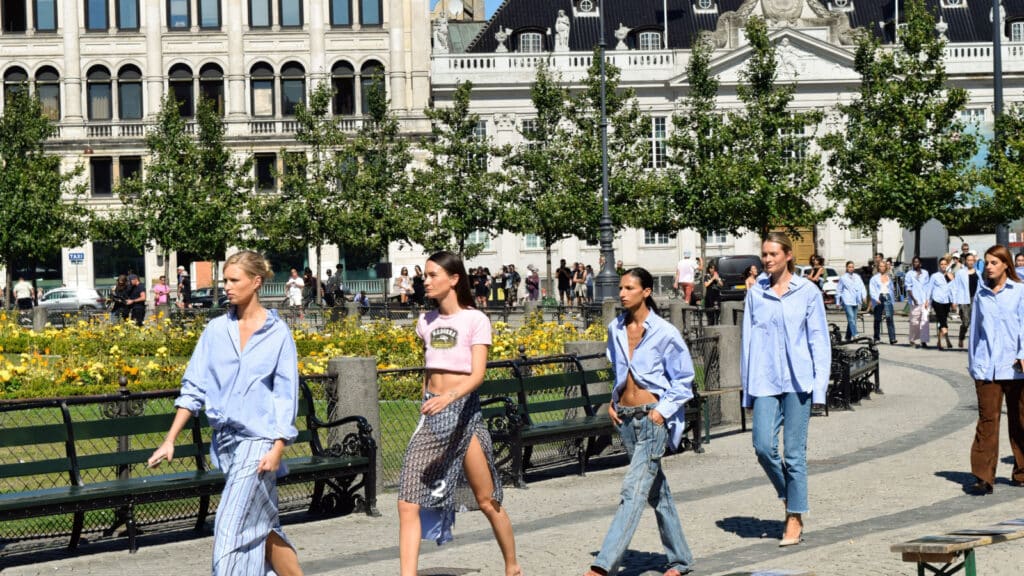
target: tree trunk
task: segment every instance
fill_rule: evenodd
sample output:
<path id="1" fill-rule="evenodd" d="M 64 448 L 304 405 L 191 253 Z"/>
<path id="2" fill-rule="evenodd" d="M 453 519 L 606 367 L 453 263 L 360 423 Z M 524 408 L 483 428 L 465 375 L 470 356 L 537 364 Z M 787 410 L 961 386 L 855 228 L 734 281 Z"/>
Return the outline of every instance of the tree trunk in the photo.
<path id="1" fill-rule="evenodd" d="M 314 297 L 314 303 L 319 306 L 322 298 L 320 277 L 321 279 L 322 275 L 321 245 L 319 243 L 316 247 L 315 251 L 317 263 L 314 279 L 315 288 Z"/>
<path id="2" fill-rule="evenodd" d="M 553 296 L 554 294 L 553 287 L 552 268 L 552 247 L 551 243 L 547 242 L 545 243 L 546 265 L 545 290 L 547 296 Z M 543 303 L 543 295 L 541 300 Z"/>
<path id="3" fill-rule="evenodd" d="M 920 225 L 914 228 L 914 252 L 913 256 L 920 257 L 921 231 L 921 227 Z"/>
<path id="4" fill-rule="evenodd" d="M 213 284 L 211 292 L 212 295 L 211 308 L 219 308 L 219 271 L 218 262 L 214 256 L 213 261 Z"/>
<path id="5" fill-rule="evenodd" d="M 12 259 L 6 256 L 3 260 L 7 263 L 5 267 L 5 283 L 3 297 L 4 308 L 10 309 L 14 308 L 12 279 L 13 281 Z"/>
<path id="6" fill-rule="evenodd" d="M 707 269 L 706 248 L 706 239 L 707 233 L 704 231 L 700 231 L 700 241 L 699 245 L 700 261 L 702 265 L 703 270 L 700 272 L 705 273 Z"/>
<path id="7" fill-rule="evenodd" d="M 870 259 L 873 263 L 874 256 L 879 252 L 878 245 L 878 226 L 872 232 L 871 240 L 872 250 L 871 254 Z"/>

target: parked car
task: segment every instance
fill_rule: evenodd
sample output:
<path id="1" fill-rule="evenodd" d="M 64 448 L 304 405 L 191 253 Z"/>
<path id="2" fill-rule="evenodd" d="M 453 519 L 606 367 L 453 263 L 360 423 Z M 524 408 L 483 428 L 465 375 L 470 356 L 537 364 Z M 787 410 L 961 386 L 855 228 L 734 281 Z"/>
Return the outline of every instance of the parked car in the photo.
<path id="1" fill-rule="evenodd" d="M 191 291 L 191 308 L 212 308 L 213 298 L 213 288 L 198 288 Z M 223 289 L 218 289 L 218 303 L 219 307 L 224 307 L 228 305 L 228 299 Z"/>
<path id="2" fill-rule="evenodd" d="M 106 300 L 95 289 L 87 288 L 64 288 L 53 289 L 45 293 L 38 305 L 50 311 L 60 312 L 81 311 L 97 311 L 105 308 Z"/>
<path id="3" fill-rule="evenodd" d="M 746 296 L 745 273 L 751 266 L 756 266 L 759 274 L 763 269 L 761 257 L 756 255 L 735 255 L 733 256 L 722 256 L 715 260 L 719 275 L 723 282 L 723 287 L 720 293 L 720 301 L 742 301 Z"/>
<path id="4" fill-rule="evenodd" d="M 830 300 L 834 302 L 836 294 L 839 275 L 838 271 L 834 267 L 825 266 L 825 273 L 823 287 L 823 292 L 826 297 L 826 301 Z M 812 267 L 808 265 L 798 265 L 796 268 L 796 273 L 801 276 L 806 276 L 810 274 Z"/>

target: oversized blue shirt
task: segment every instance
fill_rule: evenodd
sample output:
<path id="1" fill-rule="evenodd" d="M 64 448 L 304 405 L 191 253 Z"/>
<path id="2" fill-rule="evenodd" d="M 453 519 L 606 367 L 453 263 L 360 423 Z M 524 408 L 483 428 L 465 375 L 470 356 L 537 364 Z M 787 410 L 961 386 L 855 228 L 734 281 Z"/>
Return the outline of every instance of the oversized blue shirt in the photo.
<path id="1" fill-rule="evenodd" d="M 925 304 L 930 300 L 931 280 L 929 273 L 926 270 L 922 269 L 918 271 L 911 270 L 907 272 L 905 276 L 905 286 L 908 294 L 908 298 L 915 306 Z"/>
<path id="2" fill-rule="evenodd" d="M 888 274 L 888 281 L 883 285 L 881 278 L 881 274 L 877 273 L 869 280 L 869 293 L 872 306 L 878 305 L 881 301 L 881 296 L 884 294 L 888 295 L 890 302 L 894 302 L 893 283 L 894 276 L 890 273 Z"/>
<path id="3" fill-rule="evenodd" d="M 759 278 L 746 295 L 742 332 L 741 377 L 743 392 L 743 406 L 752 407 L 754 397 L 772 396 L 794 390 L 798 392 L 812 392 L 812 403 L 824 404 L 831 366 L 831 349 L 822 294 L 813 284 L 804 278 L 793 276 L 785 293 L 779 298 L 771 288 L 769 275 Z"/>
<path id="4" fill-rule="evenodd" d="M 1022 327 L 1024 320 L 1024 285 L 1008 279 L 1002 289 L 996 294 L 985 282 L 980 282 L 973 301 L 968 352 L 968 367 L 971 377 L 977 380 L 1007 380 L 1024 378 L 1024 374 L 1013 370 L 1013 364 L 1024 357 L 1024 343 Z"/>
<path id="5" fill-rule="evenodd" d="M 952 286 L 952 295 L 953 303 L 960 305 L 967 305 L 972 303 L 970 292 L 970 273 L 965 265 L 957 271 Z M 979 274 L 978 280 L 980 284 L 982 282 L 982 278 Z"/>
<path id="6" fill-rule="evenodd" d="M 187 409 L 195 414 L 204 406 L 212 427 L 218 430 L 228 427 L 245 437 L 283 440 L 290 445 L 299 434 L 294 424 L 297 413 L 298 373 L 296 347 L 290 329 L 274 310 L 268 310 L 266 323 L 252 335 L 242 351 L 237 318 L 232 308 L 228 314 L 211 320 L 200 337 L 182 379 L 181 395 L 175 400 L 175 406 Z"/>
<path id="7" fill-rule="evenodd" d="M 668 430 L 668 442 L 673 451 L 677 450 L 684 433 L 685 423 L 685 403 L 693 397 L 694 370 L 690 353 L 679 331 L 651 310 L 644 322 L 644 333 L 630 359 L 625 314 L 619 316 L 607 326 L 607 356 L 614 368 L 615 384 L 612 394 L 612 405 L 616 406 L 625 387 L 627 376 L 631 371 L 635 385 L 659 397 L 655 408 L 664 419 Z"/>
<path id="8" fill-rule="evenodd" d="M 950 304 L 954 303 L 954 293 L 953 295 L 954 286 L 953 281 L 949 280 L 945 273 L 940 271 L 932 274 L 930 282 L 930 300 L 937 303 L 946 304 Z"/>
<path id="9" fill-rule="evenodd" d="M 840 305 L 847 306 L 859 306 L 866 298 L 866 291 L 863 281 L 859 275 L 855 273 L 845 273 L 839 278 L 837 291 L 837 295 Z"/>

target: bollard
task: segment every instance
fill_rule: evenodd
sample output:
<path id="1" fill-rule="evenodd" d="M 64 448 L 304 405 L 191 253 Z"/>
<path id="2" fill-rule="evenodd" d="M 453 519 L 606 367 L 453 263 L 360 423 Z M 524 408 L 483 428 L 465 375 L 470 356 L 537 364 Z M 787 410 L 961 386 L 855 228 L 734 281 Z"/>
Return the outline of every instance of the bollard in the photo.
<path id="1" fill-rule="evenodd" d="M 38 306 L 37 306 L 32 309 L 32 329 L 36 332 L 41 332 L 45 330 L 45 327 L 48 321 L 48 309 Z"/>
<path id="2" fill-rule="evenodd" d="M 617 317 L 616 309 L 618 305 L 618 301 L 611 298 L 606 298 L 602 303 L 602 323 L 606 326 L 612 322 Z"/>
<path id="3" fill-rule="evenodd" d="M 381 436 L 382 432 L 379 405 L 379 390 L 377 382 L 376 357 L 342 357 L 331 359 L 328 364 L 328 374 L 334 376 L 334 391 L 327 396 L 335 402 L 330 408 L 329 420 L 333 420 L 351 415 L 359 415 L 365 417 L 373 430 L 372 435 L 377 445 L 378 453 L 376 465 L 377 493 L 382 493 L 383 487 L 383 446 Z M 347 430 L 332 430 L 328 438 L 328 445 L 341 444 L 343 434 L 351 432 L 351 428 Z"/>
<path id="4" fill-rule="evenodd" d="M 742 323 L 742 314 L 744 307 L 744 301 L 727 301 L 720 304 L 721 313 L 719 319 L 720 325 L 735 326 L 740 326 Z"/>
<path id="5" fill-rule="evenodd" d="M 527 300 L 523 306 L 524 313 L 523 324 L 528 323 L 533 316 L 537 313 L 539 309 L 539 305 L 538 301 L 534 300 Z"/>
<path id="6" fill-rule="evenodd" d="M 718 336 L 719 384 L 720 388 L 741 387 L 740 359 L 741 355 L 741 326 L 718 325 L 705 327 L 704 331 L 706 336 Z M 739 400 L 733 395 L 727 395 L 720 403 L 723 422 L 737 423 L 741 420 Z"/>
<path id="7" fill-rule="evenodd" d="M 165 321 L 170 319 L 171 310 L 171 306 L 166 304 L 155 306 L 154 317 L 160 320 Z"/>
<path id="8" fill-rule="evenodd" d="M 358 320 L 360 317 L 360 311 L 359 306 L 356 302 L 352 301 L 346 301 L 344 307 L 345 305 L 345 312 L 346 316 L 350 318 L 354 318 Z"/>
<path id="9" fill-rule="evenodd" d="M 684 316 L 683 313 L 684 303 L 677 301 L 673 301 L 669 303 L 670 318 L 669 321 L 681 334 L 685 334 Z"/>

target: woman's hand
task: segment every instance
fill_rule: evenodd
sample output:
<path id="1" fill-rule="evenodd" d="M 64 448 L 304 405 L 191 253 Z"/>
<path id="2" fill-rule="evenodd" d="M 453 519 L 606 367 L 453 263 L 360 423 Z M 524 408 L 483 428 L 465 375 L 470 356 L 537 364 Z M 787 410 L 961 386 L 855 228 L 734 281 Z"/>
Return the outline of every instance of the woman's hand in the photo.
<path id="1" fill-rule="evenodd" d="M 277 440 L 269 452 L 264 455 L 260 460 L 256 472 L 260 474 L 264 472 L 276 473 L 280 467 L 284 444 L 282 440 Z"/>
<path id="2" fill-rule="evenodd" d="M 617 416 L 617 411 L 613 405 L 609 404 L 608 409 L 609 416 L 612 421 L 617 425 L 622 425 L 622 420 Z"/>
<path id="3" fill-rule="evenodd" d="M 147 461 L 147 466 L 150 468 L 156 468 L 164 460 L 170 462 L 173 460 L 174 450 L 174 443 L 166 441 L 158 447 Z"/>
<path id="4" fill-rule="evenodd" d="M 441 412 L 456 399 L 456 393 L 454 391 L 441 395 L 435 396 L 425 401 L 421 407 L 421 413 L 425 415 L 435 415 Z"/>
<path id="5" fill-rule="evenodd" d="M 653 409 L 648 412 L 648 418 L 658 426 L 663 426 L 665 422 L 664 417 L 655 409 Z"/>

